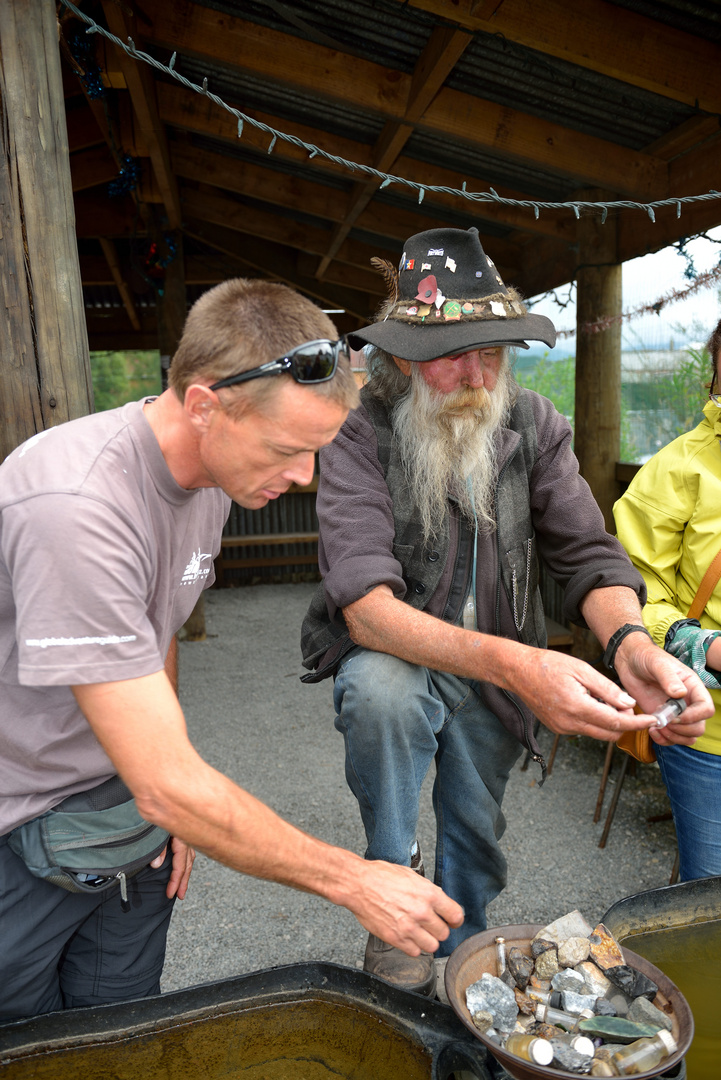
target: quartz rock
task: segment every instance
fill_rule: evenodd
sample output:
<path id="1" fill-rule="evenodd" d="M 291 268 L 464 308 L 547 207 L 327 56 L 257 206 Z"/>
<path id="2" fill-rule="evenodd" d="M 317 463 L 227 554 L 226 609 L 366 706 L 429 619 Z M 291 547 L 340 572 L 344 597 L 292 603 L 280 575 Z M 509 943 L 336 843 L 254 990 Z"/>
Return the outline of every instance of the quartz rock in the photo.
<path id="1" fill-rule="evenodd" d="M 551 1038 L 551 1043 L 554 1054 L 552 1066 L 558 1068 L 575 1073 L 589 1073 L 592 1059 L 587 1056 L 581 1054 L 561 1040 L 557 1038 Z"/>
<path id="2" fill-rule="evenodd" d="M 593 930 L 579 910 L 575 910 L 550 923 L 535 935 L 536 939 L 541 938 L 551 940 L 557 945 L 571 937 L 590 937 Z"/>
<path id="3" fill-rule="evenodd" d="M 560 943 L 558 949 L 558 954 L 559 966 L 563 968 L 574 968 L 579 964 L 587 960 L 590 952 L 590 942 L 587 937 L 577 936 L 573 936 L 568 938 Z"/>
<path id="4" fill-rule="evenodd" d="M 571 991 L 580 994 L 584 992 L 586 987 L 585 981 L 582 974 L 567 967 L 552 977 L 551 984 L 554 990 L 565 991 Z"/>
<path id="5" fill-rule="evenodd" d="M 530 978 L 534 971 L 534 961 L 523 953 L 518 947 L 513 947 L 509 950 L 507 961 L 508 969 L 513 977 L 517 986 L 523 991 L 527 986 Z"/>
<path id="6" fill-rule="evenodd" d="M 586 984 L 587 992 L 594 997 L 600 997 L 607 996 L 609 992 L 613 992 L 612 984 L 600 970 L 592 961 L 588 960 L 577 966 L 574 970 L 581 974 Z"/>
<path id="7" fill-rule="evenodd" d="M 580 994 L 573 991 L 565 990 L 561 992 L 561 1008 L 565 1011 L 578 1016 L 583 1010 L 589 1009 L 595 1012 L 594 1008 L 596 999 L 584 994 Z"/>
<path id="8" fill-rule="evenodd" d="M 485 972 L 480 979 L 466 989 L 466 1002 L 472 1017 L 476 1011 L 483 1011 L 491 1014 L 493 1025 L 499 1031 L 508 1033 L 513 1030 L 518 1013 L 514 992 L 500 979 Z"/>
<path id="9" fill-rule="evenodd" d="M 552 979 L 558 972 L 558 959 L 556 947 L 542 952 L 536 960 L 535 973 L 538 978 L 545 979 Z"/>
<path id="10" fill-rule="evenodd" d="M 603 972 L 607 973 L 608 969 L 626 964 L 619 945 L 605 926 L 600 922 L 590 935 L 590 957 Z"/>
<path id="11" fill-rule="evenodd" d="M 539 937 L 535 937 L 531 943 L 531 952 L 534 959 L 541 955 L 545 951 L 552 948 L 557 948 L 557 944 L 555 942 Z"/>
<path id="12" fill-rule="evenodd" d="M 550 979 L 540 979 L 535 972 L 534 972 L 529 981 L 529 986 L 536 990 L 547 992 L 551 990 L 552 988 Z"/>
<path id="13" fill-rule="evenodd" d="M 628 1010 L 627 1019 L 634 1022 L 650 1024 L 671 1031 L 673 1026 L 671 1019 L 655 1005 L 650 1002 L 646 997 L 640 996 L 633 1001 Z"/>
<path id="14" fill-rule="evenodd" d="M 616 992 L 607 997 L 608 1002 L 613 1006 L 618 1016 L 626 1016 L 629 1008 L 629 1003 L 625 996 L 621 992 Z"/>

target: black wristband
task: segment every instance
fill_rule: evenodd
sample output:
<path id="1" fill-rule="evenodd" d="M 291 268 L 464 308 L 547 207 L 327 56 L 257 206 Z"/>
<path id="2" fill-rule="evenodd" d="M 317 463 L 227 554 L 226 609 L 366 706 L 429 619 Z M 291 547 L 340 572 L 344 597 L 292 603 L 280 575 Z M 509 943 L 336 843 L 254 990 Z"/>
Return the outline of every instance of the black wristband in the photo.
<path id="1" fill-rule="evenodd" d="M 614 670 L 614 662 L 616 653 L 621 643 L 627 635 L 633 632 L 641 632 L 650 638 L 651 636 L 645 626 L 638 624 L 623 624 L 609 639 L 603 657 L 603 662 L 608 669 Z"/>

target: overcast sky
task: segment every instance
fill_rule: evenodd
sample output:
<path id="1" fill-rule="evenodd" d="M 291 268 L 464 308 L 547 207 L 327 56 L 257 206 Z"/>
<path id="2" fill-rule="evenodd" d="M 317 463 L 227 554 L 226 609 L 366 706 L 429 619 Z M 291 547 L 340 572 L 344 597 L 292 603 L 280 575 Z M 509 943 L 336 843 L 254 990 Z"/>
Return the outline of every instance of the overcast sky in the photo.
<path id="1" fill-rule="evenodd" d="M 710 287 L 699 290 L 693 297 L 666 305 L 660 313 L 641 316 L 623 322 L 622 345 L 623 350 L 648 349 L 668 349 L 672 342 L 674 346 L 705 341 L 721 316 L 720 281 Z M 623 267 L 623 310 L 628 311 L 656 301 L 671 289 L 681 289 L 693 283 L 684 276 L 686 261 L 675 248 L 665 248 L 657 253 L 641 257 L 625 263 Z M 711 269 L 721 261 L 721 243 L 712 243 L 702 237 L 687 244 L 697 274 Z M 551 318 L 558 331 L 575 328 L 576 310 L 574 301 L 562 310 L 548 297 L 532 309 Z M 555 349 L 548 354 L 552 359 L 575 353 L 575 336 L 559 340 Z M 708 235 L 721 241 L 721 227 L 708 231 Z M 569 293 L 568 286 L 556 290 L 560 299 L 565 300 Z"/>

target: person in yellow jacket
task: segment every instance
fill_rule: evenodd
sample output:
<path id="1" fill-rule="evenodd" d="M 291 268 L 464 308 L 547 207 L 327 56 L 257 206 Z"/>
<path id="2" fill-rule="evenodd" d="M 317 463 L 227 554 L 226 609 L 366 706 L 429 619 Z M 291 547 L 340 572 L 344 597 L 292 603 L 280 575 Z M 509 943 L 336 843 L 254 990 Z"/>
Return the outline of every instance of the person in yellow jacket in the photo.
<path id="1" fill-rule="evenodd" d="M 717 711 L 707 723 L 705 733 L 691 746 L 656 746 L 657 760 L 670 798 L 679 846 L 681 881 L 721 874 L 721 582 L 717 585 L 699 619 L 689 620 L 686 615 L 706 572 L 721 546 L 721 394 L 715 394 L 721 339 L 721 320 L 708 342 L 713 365 L 710 399 L 704 407 L 704 420 L 695 428 L 667 445 L 642 467 L 614 509 L 618 537 L 647 584 L 648 598 L 642 616 L 654 642 L 695 670 L 710 692 Z"/>

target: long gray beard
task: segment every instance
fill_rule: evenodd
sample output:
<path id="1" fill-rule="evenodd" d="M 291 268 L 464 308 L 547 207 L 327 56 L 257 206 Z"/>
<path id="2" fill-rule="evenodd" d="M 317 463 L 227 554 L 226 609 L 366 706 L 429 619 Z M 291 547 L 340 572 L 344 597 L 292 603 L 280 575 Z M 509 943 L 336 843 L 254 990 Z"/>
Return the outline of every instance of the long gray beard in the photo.
<path id="1" fill-rule="evenodd" d="M 440 534 L 449 495 L 455 499 L 461 511 L 471 522 L 477 520 L 479 532 L 491 532 L 495 527 L 493 495 L 497 471 L 498 431 L 507 421 L 516 391 L 516 385 L 507 362 L 502 368 L 494 390 L 464 388 L 451 394 L 440 395 L 431 390 L 413 364 L 409 391 L 395 405 L 392 418 L 395 434 L 411 492 L 419 509 L 424 536 L 430 541 Z"/>

